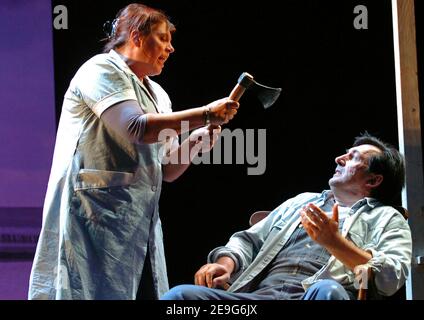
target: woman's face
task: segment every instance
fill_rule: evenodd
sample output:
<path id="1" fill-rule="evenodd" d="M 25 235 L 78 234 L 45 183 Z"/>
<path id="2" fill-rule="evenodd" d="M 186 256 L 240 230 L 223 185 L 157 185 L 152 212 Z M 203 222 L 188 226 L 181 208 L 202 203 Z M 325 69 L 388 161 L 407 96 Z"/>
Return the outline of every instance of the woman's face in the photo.
<path id="1" fill-rule="evenodd" d="M 145 69 L 145 75 L 150 76 L 157 75 L 161 73 L 165 63 L 171 53 L 175 51 L 171 43 L 172 39 L 172 36 L 169 30 L 167 23 L 164 21 L 153 26 L 150 34 L 145 36 L 140 36 L 140 48 L 137 55 L 137 61 L 143 64 L 143 69 Z"/>

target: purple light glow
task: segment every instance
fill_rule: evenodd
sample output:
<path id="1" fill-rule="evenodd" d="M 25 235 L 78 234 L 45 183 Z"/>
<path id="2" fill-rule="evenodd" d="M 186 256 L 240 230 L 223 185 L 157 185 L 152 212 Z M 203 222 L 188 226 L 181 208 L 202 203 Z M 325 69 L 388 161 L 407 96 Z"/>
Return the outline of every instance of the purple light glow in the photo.
<path id="1" fill-rule="evenodd" d="M 56 129 L 55 122 L 54 89 L 53 49 L 52 40 L 52 8 L 49 0 L 25 1 L 3 0 L 0 5 L 0 47 L 0 146 L 0 207 L 41 207 L 43 203 L 51 162 Z"/>

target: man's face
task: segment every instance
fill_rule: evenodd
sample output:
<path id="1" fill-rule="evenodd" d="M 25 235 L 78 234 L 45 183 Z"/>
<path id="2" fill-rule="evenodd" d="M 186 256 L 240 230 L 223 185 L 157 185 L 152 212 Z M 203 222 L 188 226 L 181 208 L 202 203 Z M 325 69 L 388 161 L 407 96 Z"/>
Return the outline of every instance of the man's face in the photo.
<path id="1" fill-rule="evenodd" d="M 336 157 L 335 161 L 337 164 L 334 175 L 329 181 L 329 185 L 333 191 L 344 191 L 355 194 L 367 194 L 367 188 L 366 184 L 373 178 L 373 174 L 367 172 L 368 166 L 368 161 L 370 157 L 382 151 L 373 145 L 364 144 L 364 145 L 357 146 L 350 149 L 343 155 Z"/>

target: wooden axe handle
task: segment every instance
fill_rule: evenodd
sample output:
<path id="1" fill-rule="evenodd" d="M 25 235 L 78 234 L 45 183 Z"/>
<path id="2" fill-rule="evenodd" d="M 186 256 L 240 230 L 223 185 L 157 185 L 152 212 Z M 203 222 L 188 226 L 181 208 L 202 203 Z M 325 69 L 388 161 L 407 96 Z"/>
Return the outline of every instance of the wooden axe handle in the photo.
<path id="1" fill-rule="evenodd" d="M 230 99 L 238 102 L 241 97 L 245 91 L 246 89 L 246 88 L 242 86 L 238 83 L 237 84 L 231 92 L 229 98 Z"/>

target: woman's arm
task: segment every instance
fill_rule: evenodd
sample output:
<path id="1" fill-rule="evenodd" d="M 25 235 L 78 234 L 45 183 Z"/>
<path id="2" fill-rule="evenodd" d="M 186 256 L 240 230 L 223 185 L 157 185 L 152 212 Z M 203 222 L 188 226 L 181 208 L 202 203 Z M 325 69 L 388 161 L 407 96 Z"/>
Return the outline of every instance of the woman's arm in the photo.
<path id="1" fill-rule="evenodd" d="M 238 103 L 225 98 L 213 102 L 203 107 L 194 108 L 182 111 L 162 114 L 144 114 L 139 106 L 137 101 L 133 100 L 129 100 L 118 103 L 110 107 L 103 112 L 100 118 L 105 124 L 108 127 L 133 143 L 144 144 L 155 143 L 159 141 L 160 133 L 164 130 L 172 130 L 177 134 L 181 134 L 183 121 L 187 122 L 187 129 L 190 130 L 203 126 L 208 118 L 211 124 L 220 125 L 218 124 L 226 123 L 233 118 L 237 111 Z"/>

